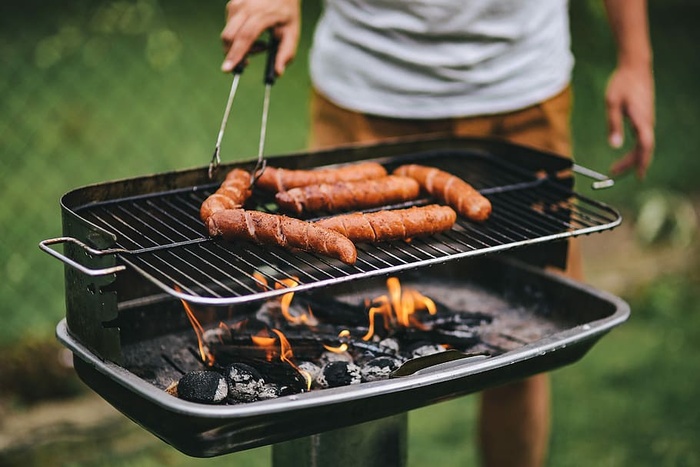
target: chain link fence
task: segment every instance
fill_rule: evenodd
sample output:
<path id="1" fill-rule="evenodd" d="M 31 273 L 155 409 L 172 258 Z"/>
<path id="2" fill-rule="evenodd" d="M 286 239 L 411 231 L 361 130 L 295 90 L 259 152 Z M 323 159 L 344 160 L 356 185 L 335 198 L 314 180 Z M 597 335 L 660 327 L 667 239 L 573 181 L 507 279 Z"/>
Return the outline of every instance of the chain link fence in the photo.
<path id="1" fill-rule="evenodd" d="M 0 142 L 2 154 L 0 161 L 0 220 L 3 236 L 0 246 L 0 296 L 6 309 L 0 332 L 0 342 L 8 342 L 27 334 L 48 334 L 64 314 L 62 264 L 38 250 L 39 240 L 61 236 L 59 197 L 76 187 L 124 178 L 209 164 L 232 79 L 218 70 L 223 57 L 219 37 L 224 21 L 225 1 L 197 2 L 190 0 L 72 0 L 45 3 L 31 2 L 4 2 L 0 8 Z M 266 153 L 277 154 L 298 150 L 305 146 L 307 127 L 307 103 L 309 86 L 304 55 L 300 57 L 272 89 Z M 225 162 L 256 157 L 263 95 L 263 57 L 253 57 L 241 80 L 220 155 Z M 314 1 L 304 7 L 305 27 L 311 24 L 319 6 Z M 311 27 L 306 27 L 300 51 L 306 51 Z"/>

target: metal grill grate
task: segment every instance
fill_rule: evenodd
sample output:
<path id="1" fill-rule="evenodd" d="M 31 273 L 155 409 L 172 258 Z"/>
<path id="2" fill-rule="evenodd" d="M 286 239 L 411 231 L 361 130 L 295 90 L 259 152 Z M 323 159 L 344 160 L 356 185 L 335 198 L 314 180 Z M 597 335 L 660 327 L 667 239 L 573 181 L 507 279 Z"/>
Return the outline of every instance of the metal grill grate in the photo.
<path id="1" fill-rule="evenodd" d="M 379 160 L 390 170 L 403 163 L 414 162 L 439 167 L 463 178 L 489 198 L 494 211 L 487 222 L 477 224 L 460 218 L 451 231 L 431 237 L 405 242 L 358 245 L 357 264 L 349 265 L 322 256 L 241 242 L 230 242 L 209 238 L 199 216 L 199 208 L 203 200 L 217 188 L 217 184 L 149 194 L 144 196 L 118 199 L 87 205 L 75 210 L 78 215 L 117 236 L 118 259 L 170 294 L 194 303 L 217 305 L 230 305 L 376 275 L 388 274 L 468 256 L 482 254 L 609 229 L 619 224 L 621 219 L 617 211 L 605 205 L 578 195 L 556 180 L 520 168 L 488 155 L 443 152 Z M 270 194 L 256 193 L 246 207 L 271 212 L 278 210 Z M 279 280 L 294 278 L 299 284 L 291 288 L 278 289 L 274 286 Z M 269 285 L 260 283 L 252 273 L 262 274 Z M 434 201 L 426 198 L 409 204 L 422 204 Z"/>

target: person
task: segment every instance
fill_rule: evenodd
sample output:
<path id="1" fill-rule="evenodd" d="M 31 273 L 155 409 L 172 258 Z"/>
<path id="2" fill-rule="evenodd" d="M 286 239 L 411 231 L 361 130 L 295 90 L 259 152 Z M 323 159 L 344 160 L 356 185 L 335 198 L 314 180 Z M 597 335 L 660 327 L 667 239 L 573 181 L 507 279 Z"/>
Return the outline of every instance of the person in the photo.
<path id="1" fill-rule="evenodd" d="M 415 0 L 409 1 L 325 0 L 323 12 L 317 24 L 309 58 L 312 84 L 311 121 L 311 148 L 400 137 L 422 135 L 485 136 L 498 138 L 571 157 L 570 113 L 572 104 L 571 77 L 574 61 L 570 47 L 567 0 L 528 2 L 513 0 Z M 628 121 L 636 139 L 631 149 L 610 165 L 613 176 L 632 171 L 642 180 L 652 160 L 654 145 L 654 86 L 646 0 L 603 0 L 617 48 L 617 64 L 609 80 L 605 94 L 609 144 L 615 148 L 623 146 L 624 122 Z M 481 392 L 479 423 L 480 450 L 484 466 L 539 466 L 546 460 L 550 426 L 549 379 L 545 373 Z M 272 27 L 280 42 L 274 70 L 281 76 L 296 54 L 301 25 L 300 0 L 230 0 L 226 6 L 227 20 L 221 34 L 225 52 L 222 71 L 230 72 L 264 30 Z M 572 278 L 582 279 L 580 256 L 571 251 L 567 272 Z"/>

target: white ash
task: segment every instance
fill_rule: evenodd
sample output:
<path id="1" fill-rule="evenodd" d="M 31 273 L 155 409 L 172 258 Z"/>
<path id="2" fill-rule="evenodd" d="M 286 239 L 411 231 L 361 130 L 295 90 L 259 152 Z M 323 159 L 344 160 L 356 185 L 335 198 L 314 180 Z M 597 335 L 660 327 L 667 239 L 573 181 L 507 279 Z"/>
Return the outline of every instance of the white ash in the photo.
<path id="1" fill-rule="evenodd" d="M 381 349 L 385 349 L 394 353 L 398 353 L 400 349 L 399 341 L 395 338 L 385 338 L 380 341 L 378 345 Z"/>
<path id="2" fill-rule="evenodd" d="M 259 400 L 265 400 L 274 399 L 280 396 L 280 389 L 277 385 L 273 384 L 265 384 L 259 392 L 258 397 Z"/>
<path id="3" fill-rule="evenodd" d="M 321 388 L 327 388 L 344 386 L 362 383 L 362 378 L 361 371 L 359 367 L 353 363 L 341 361 L 330 362 L 323 367 L 321 372 L 315 381 L 316 385 Z"/>
<path id="4" fill-rule="evenodd" d="M 322 353 L 319 359 L 319 362 L 322 366 L 328 363 L 333 362 L 353 362 L 353 357 L 347 352 L 333 352 L 327 351 Z"/>
<path id="5" fill-rule="evenodd" d="M 391 357 L 382 356 L 369 361 L 361 367 L 361 374 L 363 382 L 367 382 L 388 379 L 393 371 L 399 368 L 400 364 L 399 360 Z"/>
<path id="6" fill-rule="evenodd" d="M 228 384 L 230 398 L 237 401 L 248 402 L 255 400 L 265 385 L 265 382 L 259 372 L 254 368 L 248 365 L 240 363 L 235 363 L 228 366 L 226 370 L 226 380 Z"/>
<path id="7" fill-rule="evenodd" d="M 204 343 L 208 346 L 223 343 L 226 338 L 230 338 L 230 329 L 224 329 L 220 327 L 205 330 L 202 336 Z"/>
<path id="8" fill-rule="evenodd" d="M 321 372 L 321 367 L 309 361 L 305 361 L 298 364 L 299 369 L 304 372 L 308 373 L 309 376 L 312 382 L 315 380 Z"/>
<path id="9" fill-rule="evenodd" d="M 431 355 L 445 351 L 445 348 L 438 344 L 426 344 L 417 347 L 412 350 L 411 354 L 412 358 L 414 358 Z"/>

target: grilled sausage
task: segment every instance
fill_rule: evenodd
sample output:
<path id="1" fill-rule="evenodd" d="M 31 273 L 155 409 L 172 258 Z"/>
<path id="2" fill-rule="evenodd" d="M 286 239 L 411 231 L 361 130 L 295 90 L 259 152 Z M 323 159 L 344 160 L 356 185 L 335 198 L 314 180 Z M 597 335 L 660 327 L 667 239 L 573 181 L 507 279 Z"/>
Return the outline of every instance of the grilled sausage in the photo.
<path id="1" fill-rule="evenodd" d="M 419 184 L 411 178 L 398 176 L 387 176 L 382 178 L 361 181 L 341 182 L 330 184 L 312 185 L 294 188 L 276 194 L 276 199 L 279 206 L 286 210 L 301 214 L 305 212 L 314 212 L 323 211 L 332 212 L 373 207 L 391 203 L 406 201 L 416 198 L 421 190 Z"/>
<path id="2" fill-rule="evenodd" d="M 349 181 L 364 180 L 383 177 L 387 175 L 386 169 L 380 164 L 373 162 L 363 162 L 334 168 L 310 170 L 294 170 L 279 168 L 267 167 L 257 181 L 256 186 L 268 191 L 285 191 L 293 188 L 310 185 L 316 185 L 326 183 L 333 183 L 341 181 Z"/>
<path id="3" fill-rule="evenodd" d="M 208 218 L 215 212 L 225 209 L 231 209 L 240 208 L 251 195 L 250 183 L 251 179 L 250 173 L 242 169 L 236 169 L 230 171 L 216 192 L 205 199 L 200 208 L 200 217 L 202 221 L 206 223 Z"/>
<path id="4" fill-rule="evenodd" d="M 289 249 L 297 249 L 336 258 L 347 264 L 355 264 L 357 257 L 357 252 L 354 244 L 346 237 L 334 231 L 297 219 L 280 215 L 240 209 L 226 209 L 214 213 L 209 217 L 207 224 L 210 236 L 221 236 L 226 240 L 245 240 L 264 245 L 276 245 Z"/>
<path id="5" fill-rule="evenodd" d="M 490 201 L 465 181 L 449 173 L 436 168 L 413 164 L 399 166 L 393 173 L 397 175 L 407 176 L 415 179 L 425 191 L 454 208 L 458 213 L 471 220 L 479 222 L 486 220 L 491 215 L 492 207 Z"/>
<path id="6" fill-rule="evenodd" d="M 335 216 L 316 221 L 315 225 L 337 231 L 356 243 L 367 242 L 377 242 L 397 240 L 406 240 L 417 237 L 433 235 L 450 229 L 456 221 L 457 214 L 451 207 L 434 204 L 426 206 L 395 210 L 386 210 L 370 213 L 354 213 Z"/>

